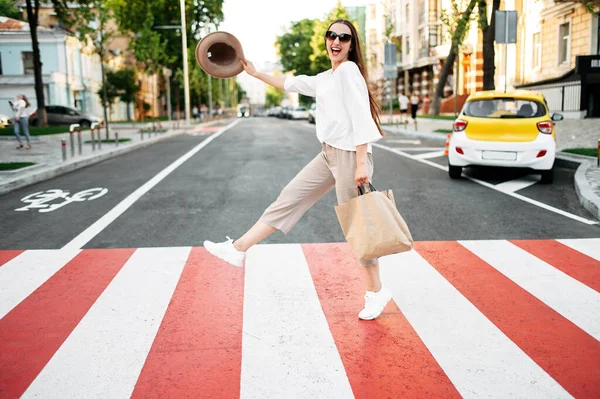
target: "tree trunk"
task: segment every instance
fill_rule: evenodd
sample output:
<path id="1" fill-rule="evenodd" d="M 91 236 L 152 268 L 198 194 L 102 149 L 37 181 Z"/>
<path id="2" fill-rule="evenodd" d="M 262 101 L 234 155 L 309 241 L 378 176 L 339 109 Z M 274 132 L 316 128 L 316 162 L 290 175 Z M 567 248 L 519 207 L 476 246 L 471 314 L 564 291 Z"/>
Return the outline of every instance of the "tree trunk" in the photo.
<path id="1" fill-rule="evenodd" d="M 499 9 L 501 0 L 493 0 L 490 24 L 487 23 L 487 8 L 485 0 L 480 0 L 479 4 L 480 20 L 480 26 L 482 31 L 483 41 L 483 90 L 495 90 L 495 49 L 494 45 L 495 37 L 495 11 Z"/>
<path id="2" fill-rule="evenodd" d="M 40 5 L 39 0 L 35 0 L 35 12 L 33 9 L 31 2 L 32 0 L 26 0 L 28 21 L 29 25 L 33 51 L 34 74 L 36 98 L 37 104 L 37 121 L 38 126 L 47 126 L 47 116 L 46 112 L 42 76 L 42 65 L 37 34 L 39 7 Z"/>
<path id="3" fill-rule="evenodd" d="M 439 115 L 440 111 L 441 100 L 446 82 L 454 63 L 458 50 L 459 42 L 458 38 L 462 36 L 463 31 L 466 27 L 472 12 L 478 0 L 470 0 L 469 4 L 465 10 L 460 20 L 457 24 L 457 28 L 452 36 L 452 45 L 449 53 L 443 65 L 439 75 L 434 96 L 431 105 L 429 115 Z M 454 93 L 455 97 L 458 93 Z"/>
<path id="4" fill-rule="evenodd" d="M 130 121 L 131 121 L 131 117 L 130 108 L 131 102 L 127 102 L 126 108 L 127 112 L 127 120 Z"/>

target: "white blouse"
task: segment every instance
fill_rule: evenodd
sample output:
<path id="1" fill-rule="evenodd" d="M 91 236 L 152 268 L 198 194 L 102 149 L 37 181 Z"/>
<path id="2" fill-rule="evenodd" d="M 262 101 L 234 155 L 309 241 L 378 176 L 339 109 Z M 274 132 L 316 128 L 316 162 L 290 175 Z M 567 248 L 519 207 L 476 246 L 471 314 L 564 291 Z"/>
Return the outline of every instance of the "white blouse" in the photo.
<path id="1" fill-rule="evenodd" d="M 300 75 L 286 78 L 284 85 L 286 92 L 296 92 L 307 96 L 316 97 L 316 133 L 320 143 L 324 142 L 333 147 L 348 151 L 356 151 L 356 146 L 368 144 L 368 153 L 372 152 L 371 143 L 380 139 L 381 135 L 371 114 L 367 85 L 358 67 L 354 62 L 345 61 L 334 71 L 328 70 L 315 76 Z"/>

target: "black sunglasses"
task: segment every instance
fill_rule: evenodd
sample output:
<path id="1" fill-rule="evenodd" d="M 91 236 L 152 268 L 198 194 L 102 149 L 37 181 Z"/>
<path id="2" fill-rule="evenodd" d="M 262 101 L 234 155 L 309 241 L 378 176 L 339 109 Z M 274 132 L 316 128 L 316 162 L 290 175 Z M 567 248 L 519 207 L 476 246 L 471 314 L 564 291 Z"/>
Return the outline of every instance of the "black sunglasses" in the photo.
<path id="1" fill-rule="evenodd" d="M 339 38 L 340 42 L 346 43 L 350 41 L 352 39 L 352 35 L 351 34 L 341 33 L 343 34 L 338 34 L 335 32 L 331 31 L 327 31 L 325 35 L 326 39 L 333 42 L 337 38 Z"/>

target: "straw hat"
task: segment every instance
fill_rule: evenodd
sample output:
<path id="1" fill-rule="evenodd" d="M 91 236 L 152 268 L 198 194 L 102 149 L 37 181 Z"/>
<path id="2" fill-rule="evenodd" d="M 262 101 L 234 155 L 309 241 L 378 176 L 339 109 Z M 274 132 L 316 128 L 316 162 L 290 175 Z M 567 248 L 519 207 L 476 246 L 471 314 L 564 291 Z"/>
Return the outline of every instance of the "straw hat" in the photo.
<path id="1" fill-rule="evenodd" d="M 211 33 L 202 39 L 198 44 L 196 48 L 196 60 L 204 71 L 214 77 L 221 78 L 229 78 L 239 74 L 244 70 L 240 62 L 240 58 L 245 60 L 241 44 L 235 36 L 227 32 L 219 31 Z"/>

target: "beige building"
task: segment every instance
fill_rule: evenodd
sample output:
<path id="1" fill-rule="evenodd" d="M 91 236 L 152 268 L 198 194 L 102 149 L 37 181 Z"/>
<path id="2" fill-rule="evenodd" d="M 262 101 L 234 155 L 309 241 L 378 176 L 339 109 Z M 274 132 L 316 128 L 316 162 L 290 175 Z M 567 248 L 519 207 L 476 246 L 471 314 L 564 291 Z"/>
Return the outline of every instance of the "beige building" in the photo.
<path id="1" fill-rule="evenodd" d="M 555 2 L 551 0 L 524 0 L 518 5 L 520 9 L 519 32 L 515 68 L 509 71 L 509 85 L 539 91 L 543 93 L 552 111 L 560 112 L 571 118 L 600 117 L 600 66 L 594 68 L 590 67 L 600 62 L 600 51 L 598 43 L 600 35 L 597 16 L 593 15 L 580 3 Z M 577 69 L 579 61 L 581 68 Z"/>

